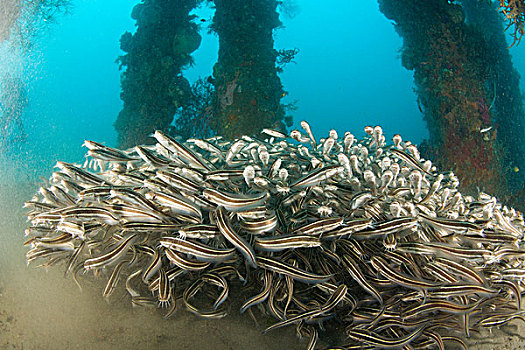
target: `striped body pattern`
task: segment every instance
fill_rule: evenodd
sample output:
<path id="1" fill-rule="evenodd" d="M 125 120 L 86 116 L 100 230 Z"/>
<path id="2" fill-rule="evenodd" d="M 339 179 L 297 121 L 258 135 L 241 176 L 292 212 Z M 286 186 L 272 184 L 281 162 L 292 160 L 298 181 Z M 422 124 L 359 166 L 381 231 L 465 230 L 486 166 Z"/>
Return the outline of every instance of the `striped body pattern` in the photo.
<path id="1" fill-rule="evenodd" d="M 46 267 L 62 262 L 78 285 L 91 274 L 108 280 L 102 295 L 109 300 L 119 291 L 129 294 L 132 306 L 167 308 L 166 318 L 172 316 L 178 303 L 200 317 L 218 319 L 227 315 L 231 287 L 244 298 L 240 312 L 263 312 L 276 320 L 265 332 L 281 327 L 296 326 L 297 335 L 309 337 L 308 348 L 314 349 L 326 322 L 342 325 L 347 341 L 333 348 L 441 348 L 449 342 L 467 346 L 464 340 L 474 331 L 503 325 L 513 320 L 525 320 L 521 304 L 525 274 L 524 220 L 521 213 L 505 206 L 488 194 L 466 195 L 459 192 L 459 179 L 451 172 L 439 173 L 429 160 L 422 159 L 416 146 L 396 135 L 389 145 L 380 126 L 366 128 L 362 141 L 347 131 L 341 138 L 333 129 L 327 138 L 317 140 L 307 122 L 300 123 L 304 131 L 294 130 L 288 135 L 267 129 L 257 136 L 228 141 L 219 136 L 204 140 L 179 141 L 158 130 L 153 136 L 158 143 L 120 150 L 87 140 L 88 151 L 84 165 L 58 162 L 52 176 L 25 205 L 30 225 L 26 230 L 27 264 L 37 261 Z"/>

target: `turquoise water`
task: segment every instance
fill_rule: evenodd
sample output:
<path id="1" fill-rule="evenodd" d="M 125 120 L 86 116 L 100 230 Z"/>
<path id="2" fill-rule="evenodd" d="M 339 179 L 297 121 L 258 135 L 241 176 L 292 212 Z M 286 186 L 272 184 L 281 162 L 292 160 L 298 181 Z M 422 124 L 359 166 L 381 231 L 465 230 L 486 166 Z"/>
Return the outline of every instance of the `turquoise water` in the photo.
<path id="1" fill-rule="evenodd" d="M 62 266 L 45 269 L 26 266 L 23 232 L 27 224 L 22 206 L 37 190 L 42 179 L 49 176 L 56 161 L 82 162 L 85 151 L 81 146 L 85 139 L 96 140 L 111 146 L 116 145 L 116 134 L 112 126 L 122 106 L 120 99 L 120 75 L 115 59 L 120 54 L 119 39 L 124 31 L 134 31 L 134 23 L 129 15 L 135 3 L 122 0 L 110 1 L 75 1 L 70 14 L 58 18 L 36 37 L 33 49 L 15 54 L 2 44 L 1 73 L 13 71 L 25 80 L 28 103 L 21 118 L 28 136 L 25 142 L 15 142 L 2 149 L 0 160 L 0 349 L 50 349 L 171 348 L 176 345 L 182 348 L 238 349 L 297 349 L 306 347 L 306 340 L 298 341 L 290 327 L 262 336 L 261 331 L 268 321 L 259 315 L 257 326 L 248 315 L 239 316 L 236 308 L 231 311 L 232 316 L 218 321 L 202 320 L 184 311 L 182 305 L 172 318 L 164 320 L 160 311 L 152 309 L 133 309 L 121 288 L 107 304 L 101 296 L 104 279 L 82 278 L 83 292 L 69 279 L 64 279 Z M 341 133 L 350 130 L 362 137 L 364 125 L 382 125 L 388 139 L 396 132 L 418 144 L 429 135 L 417 106 L 411 73 L 401 68 L 399 52 L 402 42 L 391 24 L 379 11 L 375 2 L 332 1 L 328 7 L 323 1 L 297 1 L 300 9 L 293 18 L 282 17 L 285 27 L 275 33 L 276 48 L 300 48 L 296 63 L 287 66 L 281 78 L 288 95 L 282 102 L 298 101 L 298 108 L 294 115 L 295 126 L 307 119 L 318 135 L 326 135 L 333 127 Z M 195 53 L 195 65 L 184 74 L 192 81 L 211 74 L 211 68 L 217 57 L 217 37 L 208 33 L 203 24 L 201 47 Z M 511 49 L 516 67 L 523 75 L 525 71 L 525 43 Z M 196 11 L 198 18 L 209 19 L 213 11 L 202 7 Z"/>

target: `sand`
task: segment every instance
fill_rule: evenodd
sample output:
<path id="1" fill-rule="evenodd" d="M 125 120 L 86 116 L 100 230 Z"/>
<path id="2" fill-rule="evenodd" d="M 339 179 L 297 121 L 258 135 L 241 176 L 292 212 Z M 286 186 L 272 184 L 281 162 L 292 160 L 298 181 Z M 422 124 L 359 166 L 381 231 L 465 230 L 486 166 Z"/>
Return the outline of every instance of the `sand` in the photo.
<path id="1" fill-rule="evenodd" d="M 169 320 L 162 319 L 165 311 L 152 308 L 133 308 L 122 283 L 107 303 L 101 296 L 105 280 L 94 278 L 91 274 L 81 277 L 82 292 L 70 278 L 63 278 L 64 266 L 56 266 L 46 269 L 36 267 L 37 263 L 27 267 L 25 263 L 24 230 L 27 226 L 22 206 L 36 191 L 39 186 L 32 184 L 13 183 L 0 185 L 0 297 L 0 349 L 170 349 L 174 348 L 181 349 L 305 349 L 308 340 L 296 338 L 294 328 L 279 329 L 263 336 L 261 332 L 269 320 L 256 311 L 258 325 L 247 315 L 240 315 L 238 311 L 239 300 L 234 302 L 229 316 L 220 320 L 207 320 L 199 318 L 186 311 L 179 301 L 177 312 Z M 495 330 L 468 340 L 471 349 L 525 349 L 525 340 L 519 336 L 521 330 L 513 325 L 503 330 Z M 320 335 L 323 341 L 318 343 L 319 348 L 335 337 L 333 333 L 342 330 L 330 330 Z"/>

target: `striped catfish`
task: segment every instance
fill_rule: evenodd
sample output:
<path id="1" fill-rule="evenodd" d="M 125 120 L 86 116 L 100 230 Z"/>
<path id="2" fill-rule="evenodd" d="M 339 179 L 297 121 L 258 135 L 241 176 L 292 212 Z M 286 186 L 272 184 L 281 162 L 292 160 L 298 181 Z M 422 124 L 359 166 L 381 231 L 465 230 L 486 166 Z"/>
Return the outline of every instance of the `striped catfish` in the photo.
<path id="1" fill-rule="evenodd" d="M 87 259 L 84 263 L 84 268 L 87 270 L 98 269 L 112 264 L 120 259 L 125 256 L 132 246 L 137 238 L 138 234 L 132 234 L 127 237 L 122 239 L 120 243 L 113 249 L 106 253 L 100 256 L 93 258 Z"/>
<path id="2" fill-rule="evenodd" d="M 181 253 L 189 254 L 195 256 L 199 260 L 203 261 L 218 262 L 224 261 L 233 258 L 235 255 L 235 248 L 227 249 L 215 248 L 199 243 L 167 236 L 159 239 L 159 244 L 167 248 L 172 249 Z"/>
<path id="3" fill-rule="evenodd" d="M 240 253 L 245 257 L 247 261 L 252 267 L 257 268 L 256 256 L 253 249 L 233 228 L 229 222 L 226 211 L 221 205 L 215 212 L 217 224 L 217 226 L 224 238 L 234 246 L 235 246 Z"/>

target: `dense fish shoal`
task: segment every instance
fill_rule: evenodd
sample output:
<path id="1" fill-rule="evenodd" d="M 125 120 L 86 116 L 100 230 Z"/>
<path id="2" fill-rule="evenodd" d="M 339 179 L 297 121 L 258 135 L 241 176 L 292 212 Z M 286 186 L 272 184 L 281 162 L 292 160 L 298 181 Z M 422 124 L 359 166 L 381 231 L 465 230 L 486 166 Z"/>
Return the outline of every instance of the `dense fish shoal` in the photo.
<path id="1" fill-rule="evenodd" d="M 521 297 L 524 276 L 523 215 L 482 192 L 476 198 L 459 192 L 459 179 L 451 172 L 440 174 L 431 161 L 422 159 L 416 146 L 396 135 L 388 145 L 379 126 L 365 128 L 366 138 L 358 141 L 349 131 L 341 137 L 333 129 L 327 138 L 317 140 L 306 121 L 301 123 L 304 131 L 294 130 L 288 135 L 266 129 L 259 136 L 227 141 L 219 136 L 204 140 L 194 139 L 181 142 L 159 131 L 154 134 L 157 143 L 121 151 L 90 140 L 83 143 L 88 149 L 84 165 L 58 162 L 51 178 L 26 205 L 31 226 L 26 229 L 27 263 L 37 261 L 47 267 L 60 263 L 80 287 L 87 273 L 108 278 L 102 295 L 109 300 L 118 288 L 124 289 L 133 307 L 161 308 L 168 319 L 180 306 L 205 319 L 220 319 L 233 311 L 229 297 L 233 292 L 244 301 L 239 309 L 257 320 L 256 313 L 274 321 L 265 328 L 266 333 L 282 327 L 294 327 L 298 336 L 309 339 L 308 348 L 315 348 L 320 332 L 327 327 L 337 327 L 344 339 L 338 348 L 350 349 L 363 344 L 372 348 L 439 347 L 449 343 L 466 347 L 465 339 L 522 318 Z"/>

